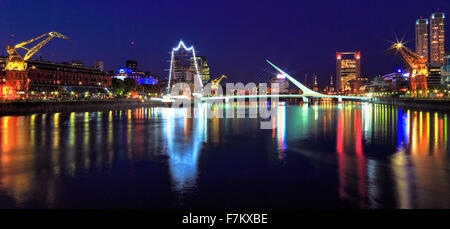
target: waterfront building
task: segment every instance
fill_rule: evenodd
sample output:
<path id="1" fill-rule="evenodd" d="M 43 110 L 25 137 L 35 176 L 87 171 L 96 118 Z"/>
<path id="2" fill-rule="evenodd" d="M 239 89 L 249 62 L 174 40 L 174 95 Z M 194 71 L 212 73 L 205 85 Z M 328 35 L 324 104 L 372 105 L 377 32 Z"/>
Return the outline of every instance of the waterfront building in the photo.
<path id="1" fill-rule="evenodd" d="M 371 87 L 373 88 L 373 91 L 381 91 L 400 92 L 404 92 L 408 91 L 409 85 L 409 74 L 408 72 L 404 72 L 403 70 L 399 68 L 395 72 L 380 76 L 375 77 L 370 86 Z"/>
<path id="2" fill-rule="evenodd" d="M 337 86 L 337 90 L 342 92 L 352 90 L 351 86 L 348 82 L 351 80 L 357 80 L 360 76 L 360 67 L 361 59 L 360 52 L 336 52 L 336 64 Z"/>
<path id="3" fill-rule="evenodd" d="M 115 74 L 114 73 L 113 78 L 115 78 L 123 80 L 127 78 L 131 78 L 136 80 L 139 85 L 144 84 L 152 85 L 157 83 L 158 81 L 155 76 L 150 75 L 145 73 L 141 71 L 133 71 L 133 70 L 129 68 L 123 67 L 124 68 L 119 68 Z"/>
<path id="4" fill-rule="evenodd" d="M 29 89 L 31 91 L 39 91 L 43 92 L 47 91 L 72 92 L 80 93 L 85 92 L 97 93 L 99 92 L 104 93 L 109 92 L 109 89 L 112 85 L 112 79 L 104 72 L 94 68 L 85 67 L 48 62 L 31 60 L 32 61 L 28 61 L 28 79 L 30 80 Z"/>
<path id="5" fill-rule="evenodd" d="M 279 74 L 270 78 L 270 84 L 274 83 L 278 83 L 279 87 L 279 94 L 288 94 L 289 92 L 289 82 L 285 75 L 281 74 Z"/>
<path id="6" fill-rule="evenodd" d="M 443 87 L 442 82 L 441 70 L 442 64 L 429 64 L 428 67 L 427 86 L 428 89 L 432 90 L 436 89 L 440 89 Z"/>
<path id="7" fill-rule="evenodd" d="M 127 78 L 131 78 L 136 80 L 139 85 L 145 84 L 149 85 L 153 85 L 157 83 L 158 81 L 156 76 L 151 74 L 150 72 L 144 72 L 136 69 L 136 70 L 126 67 L 122 67 L 117 70 L 111 77 L 123 80 Z M 137 66 L 137 61 L 130 62 L 128 59 L 126 62 L 127 67 L 128 66 L 133 66 L 131 67 Z M 133 65 L 128 65 L 131 63 Z"/>
<path id="8" fill-rule="evenodd" d="M 445 54 L 443 58 L 443 65 L 441 68 L 442 84 L 448 89 L 450 89 L 450 52 L 449 52 Z"/>
<path id="9" fill-rule="evenodd" d="M 28 60 L 27 63 L 26 77 L 28 82 L 28 86 L 24 92 L 30 95 L 37 93 L 57 92 L 61 94 L 68 93 L 82 93 L 86 92 L 95 93 L 104 93 L 109 92 L 109 90 L 112 85 L 112 79 L 104 72 L 94 68 L 85 67 L 66 63 L 57 63 L 39 60 Z M 0 89 L 1 97 L 4 97 L 3 89 L 5 89 L 8 84 L 6 77 L 6 72 L 2 66 L 6 61 L 8 57 L 2 56 L 4 57 L 0 57 Z"/>
<path id="10" fill-rule="evenodd" d="M 415 32 L 415 40 L 416 44 L 415 45 L 415 49 L 416 53 L 423 57 L 427 59 L 428 57 L 428 19 L 418 19 L 417 21 L 416 19 Z"/>
<path id="11" fill-rule="evenodd" d="M 443 58 L 445 50 L 445 34 L 444 23 L 445 15 L 442 11 L 438 13 L 434 13 L 431 15 L 430 24 L 430 63 L 433 64 L 442 64 L 443 62 Z"/>
<path id="12" fill-rule="evenodd" d="M 364 78 L 360 77 L 355 79 L 350 80 L 347 82 L 350 88 L 351 89 L 347 91 L 349 92 L 354 93 L 361 93 L 365 91 L 367 86 L 368 86 L 369 82 L 368 78 Z"/>
<path id="13" fill-rule="evenodd" d="M 368 91 L 374 92 L 389 91 L 390 91 L 391 86 L 389 81 L 384 79 L 382 75 L 377 75 L 379 76 L 374 77 L 368 87 Z"/>

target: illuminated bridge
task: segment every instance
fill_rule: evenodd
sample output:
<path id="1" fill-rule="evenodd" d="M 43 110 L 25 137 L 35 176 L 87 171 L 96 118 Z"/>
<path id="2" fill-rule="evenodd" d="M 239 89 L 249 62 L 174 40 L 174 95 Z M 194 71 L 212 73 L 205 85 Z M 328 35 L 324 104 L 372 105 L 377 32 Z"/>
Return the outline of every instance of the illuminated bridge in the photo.
<path id="1" fill-rule="evenodd" d="M 202 99 L 203 101 L 212 100 L 217 100 L 224 99 L 226 100 L 244 98 L 268 98 L 272 97 L 285 98 L 303 98 L 303 102 L 308 102 L 310 98 L 326 98 L 337 99 L 340 103 L 343 99 L 362 100 L 370 100 L 370 97 L 349 96 L 335 95 L 328 95 L 316 92 L 308 88 L 276 66 L 272 63 L 270 61 L 266 60 L 270 65 L 274 67 L 277 71 L 288 79 L 301 90 L 302 90 L 303 94 L 288 94 L 266 95 L 244 95 L 226 96 L 204 97 Z"/>
<path id="2" fill-rule="evenodd" d="M 202 92 L 200 93 L 196 92 L 196 88 L 194 88 L 194 93 L 191 94 L 198 98 L 201 98 L 202 101 L 221 100 L 230 101 L 230 100 L 246 98 L 269 98 L 273 97 L 282 98 L 302 98 L 304 102 L 308 102 L 310 99 L 317 98 L 326 98 L 337 99 L 340 103 L 343 99 L 360 100 L 370 100 L 370 97 L 349 96 L 335 95 L 328 95 L 316 92 L 312 90 L 305 86 L 295 79 L 273 64 L 270 61 L 266 60 L 273 67 L 282 75 L 291 81 L 295 85 L 304 93 L 300 94 L 287 94 L 265 95 L 250 94 L 248 95 L 233 95 L 221 96 L 203 97 L 203 89 L 202 78 L 199 73 L 199 69 L 197 65 L 197 61 L 195 61 L 194 61 L 196 77 L 194 77 L 194 81 L 198 82 L 199 86 L 198 89 Z M 169 80 L 167 88 L 167 92 L 169 93 L 161 98 L 151 98 L 151 100 L 155 100 L 170 103 L 175 101 L 175 99 L 189 99 L 185 96 L 181 96 L 175 95 L 170 93 L 170 89 L 171 89 L 174 71 L 175 52 L 178 52 L 181 48 L 186 51 L 191 52 L 195 60 L 196 60 L 196 52 L 193 46 L 188 48 L 181 40 L 177 47 L 173 48 L 171 54 L 170 66 L 169 75 Z"/>

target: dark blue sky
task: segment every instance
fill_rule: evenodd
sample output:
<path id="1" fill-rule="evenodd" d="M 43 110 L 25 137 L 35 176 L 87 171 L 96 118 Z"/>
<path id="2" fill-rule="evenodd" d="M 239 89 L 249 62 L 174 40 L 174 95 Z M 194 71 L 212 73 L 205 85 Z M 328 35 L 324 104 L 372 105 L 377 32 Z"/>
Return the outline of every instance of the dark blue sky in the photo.
<path id="1" fill-rule="evenodd" d="M 360 50 L 362 57 L 362 76 L 367 77 L 393 72 L 401 64 L 394 56 L 383 53 L 396 36 L 410 42 L 408 46 L 414 49 L 414 20 L 421 17 L 429 17 L 431 13 L 438 10 L 449 14 L 450 0 L 375 0 L 295 1 L 248 1 L 244 0 L 212 1 L 154 1 L 76 0 L 40 1 L 0 0 L 0 42 L 1 46 L 22 41 L 49 31 L 57 31 L 72 38 L 71 42 L 54 39 L 37 53 L 44 58 L 59 62 L 80 59 L 91 66 L 96 58 L 104 61 L 106 70 L 115 70 L 133 55 L 130 46 L 131 41 L 135 42 L 134 55 L 139 62 L 139 69 L 149 70 L 163 76 L 169 73 L 163 70 L 169 68 L 170 50 L 181 38 L 188 46 L 193 44 L 200 55 L 207 56 L 213 77 L 223 74 L 228 75 L 232 80 L 245 82 L 266 80 L 269 71 L 273 71 L 264 61 L 268 59 L 283 68 L 293 76 L 302 81 L 306 72 L 310 77 L 314 71 L 322 82 L 328 82 L 330 74 L 335 75 L 335 52 Z M 449 23 L 447 18 L 446 25 L 446 49 L 450 50 Z M 0 54 L 6 53 L 2 47 Z M 13 41 L 10 34 L 16 35 Z"/>

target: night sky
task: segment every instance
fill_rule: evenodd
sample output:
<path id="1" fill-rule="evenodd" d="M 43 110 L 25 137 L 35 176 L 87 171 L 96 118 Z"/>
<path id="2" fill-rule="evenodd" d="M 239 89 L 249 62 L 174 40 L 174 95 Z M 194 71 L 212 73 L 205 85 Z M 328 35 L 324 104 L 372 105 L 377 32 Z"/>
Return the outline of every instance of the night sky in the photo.
<path id="1" fill-rule="evenodd" d="M 2 47 L 8 44 L 14 44 L 50 31 L 57 31 L 71 38 L 72 42 L 55 39 L 42 48 L 36 57 L 59 62 L 81 59 L 86 65 L 93 65 L 94 60 L 99 59 L 105 61 L 105 70 L 115 70 L 124 65 L 125 60 L 132 58 L 137 59 L 141 70 L 153 72 L 163 77 L 168 75 L 170 51 L 181 39 L 189 46 L 194 45 L 199 55 L 207 56 L 213 78 L 222 74 L 228 75 L 231 81 L 267 81 L 268 73 L 273 71 L 264 60 L 268 59 L 302 82 L 306 72 L 311 80 L 313 71 L 322 83 L 328 82 L 331 74 L 335 75 L 335 51 L 361 51 L 362 61 L 362 77 L 369 77 L 392 72 L 402 64 L 392 55 L 386 55 L 385 51 L 396 38 L 410 42 L 406 45 L 414 50 L 414 24 L 416 19 L 422 16 L 428 18 L 432 12 L 443 11 L 450 15 L 450 0 L 346 0 L 324 1 L 249 1 L 243 0 L 213 1 L 152 1 L 76 0 L 40 1 L 0 0 L 0 43 Z M 450 51 L 449 20 L 447 16 L 446 23 L 446 50 Z M 135 43 L 133 51 L 130 45 L 131 40 Z M 6 51 L 2 48 L 0 53 L 5 55 Z"/>

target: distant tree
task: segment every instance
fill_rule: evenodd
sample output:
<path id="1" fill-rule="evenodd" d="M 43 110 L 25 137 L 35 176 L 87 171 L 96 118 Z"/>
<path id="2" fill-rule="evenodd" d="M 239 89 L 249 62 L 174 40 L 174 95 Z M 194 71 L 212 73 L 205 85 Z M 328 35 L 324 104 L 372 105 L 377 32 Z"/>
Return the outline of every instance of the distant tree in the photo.
<path id="1" fill-rule="evenodd" d="M 123 80 L 115 78 L 113 78 L 112 81 L 112 86 L 113 92 L 117 95 L 123 95 L 125 85 Z"/>
<path id="2" fill-rule="evenodd" d="M 139 92 L 145 92 L 144 89 L 145 89 L 144 85 L 137 85 L 136 89 L 135 90 Z"/>
<path id="3" fill-rule="evenodd" d="M 132 91 L 136 91 L 138 84 L 136 80 L 132 78 L 125 78 L 124 81 L 124 93 L 127 93 Z"/>

